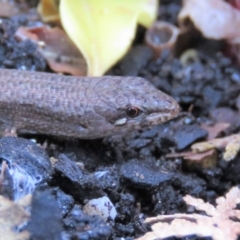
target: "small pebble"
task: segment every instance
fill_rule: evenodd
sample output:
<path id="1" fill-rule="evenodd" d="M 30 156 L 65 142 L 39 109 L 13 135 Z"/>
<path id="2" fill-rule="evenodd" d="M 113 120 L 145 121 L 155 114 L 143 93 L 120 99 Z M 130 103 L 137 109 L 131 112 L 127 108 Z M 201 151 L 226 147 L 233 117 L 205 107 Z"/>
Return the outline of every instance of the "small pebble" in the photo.
<path id="1" fill-rule="evenodd" d="M 101 217 L 104 221 L 107 221 L 110 217 L 113 221 L 114 220 L 117 214 L 117 212 L 114 206 L 108 197 L 105 196 L 100 198 L 91 200 L 83 207 L 83 211 L 87 214 L 93 216 L 93 215 L 97 215 Z"/>

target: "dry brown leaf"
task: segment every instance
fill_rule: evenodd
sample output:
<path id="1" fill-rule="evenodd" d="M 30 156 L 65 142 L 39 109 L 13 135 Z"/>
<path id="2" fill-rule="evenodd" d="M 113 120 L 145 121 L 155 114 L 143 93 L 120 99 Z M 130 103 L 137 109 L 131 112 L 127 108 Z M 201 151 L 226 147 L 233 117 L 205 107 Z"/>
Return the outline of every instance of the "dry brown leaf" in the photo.
<path id="1" fill-rule="evenodd" d="M 217 160 L 217 153 L 215 149 L 210 149 L 210 150 L 203 152 L 198 153 L 192 152 L 175 153 L 171 153 L 166 155 L 167 158 L 172 158 L 183 157 L 185 165 L 188 168 L 194 168 L 198 167 L 205 168 L 209 168 L 215 166 L 216 166 Z"/>
<path id="2" fill-rule="evenodd" d="M 7 0 L 0 0 L 0 17 L 9 18 L 16 15 L 22 15 L 24 14 L 25 19 L 31 20 L 34 21 L 39 20 L 38 14 L 37 13 L 34 8 L 30 8 L 26 1 Z"/>
<path id="3" fill-rule="evenodd" d="M 240 9 L 240 1 L 238 0 L 227 0 L 227 2 L 231 4 L 233 6 L 238 9 Z"/>
<path id="4" fill-rule="evenodd" d="M 185 151 L 187 152 L 177 153 L 172 153 L 166 154 L 166 158 L 172 158 L 185 157 L 189 156 L 193 154 L 191 151 Z"/>
<path id="5" fill-rule="evenodd" d="M 18 13 L 19 10 L 15 6 L 12 2 L 6 1 L 0 1 L 1 8 L 0 9 L 0 17 L 10 17 Z"/>
<path id="6" fill-rule="evenodd" d="M 221 149 L 225 148 L 224 157 L 223 155 L 224 160 L 229 161 L 235 158 L 235 157 L 240 150 L 240 134 L 236 134 L 225 137 L 213 139 L 213 140 L 197 143 L 193 144 L 191 147 L 191 149 L 195 152 L 203 152 L 214 148 Z"/>
<path id="7" fill-rule="evenodd" d="M 240 31 L 236 31 L 240 24 L 240 11 L 233 7 L 229 4 L 223 0 L 183 0 L 183 7 L 178 16 L 178 19 L 180 27 L 184 28 L 188 18 L 191 20 L 196 28 L 207 38 L 215 39 L 219 40 L 221 39 L 225 39 L 232 43 L 237 44 L 235 43 L 240 43 Z"/>
<path id="8" fill-rule="evenodd" d="M 20 40 L 25 40 L 29 39 L 38 44 L 38 51 L 44 56 L 48 63 L 51 69 L 56 72 L 67 73 L 72 75 L 85 76 L 87 72 L 87 68 L 86 63 L 83 57 L 79 51 L 63 30 L 56 27 L 55 28 L 51 28 L 44 26 L 39 27 L 34 27 L 30 28 L 24 27 L 20 27 L 17 31 L 15 35 Z"/>
<path id="9" fill-rule="evenodd" d="M 28 231 L 24 230 L 25 231 L 20 231 L 22 227 L 26 224 L 29 218 L 29 214 L 25 211 L 25 208 L 30 205 L 31 200 L 31 196 L 29 195 L 22 199 L 17 202 L 14 202 L 5 198 L 1 196 L 0 197 L 0 240 L 26 240 L 30 238 L 30 234 Z"/>
<path id="10" fill-rule="evenodd" d="M 214 149 L 212 149 L 210 150 L 205 152 L 199 153 L 190 152 L 192 153 L 185 156 L 184 157 L 185 160 L 198 161 L 196 162 L 200 161 L 204 161 L 203 160 L 207 158 L 205 157 L 212 157 L 215 152 Z"/>
<path id="11" fill-rule="evenodd" d="M 197 166 L 205 168 L 207 168 L 215 166 L 217 162 L 217 154 L 215 149 L 221 150 L 225 148 L 223 156 L 224 161 L 230 161 L 234 159 L 240 150 L 240 134 L 235 134 L 225 137 L 221 138 L 217 138 L 207 141 L 196 143 L 191 146 L 192 152 L 191 151 L 180 153 L 171 153 L 166 155 L 167 158 L 172 158 L 183 157 L 183 159 L 189 161 L 186 163 L 188 168 L 190 167 L 191 168 Z"/>
<path id="12" fill-rule="evenodd" d="M 217 153 L 215 149 L 210 149 L 210 150 L 200 153 L 194 153 L 194 152 L 190 155 L 184 157 L 185 163 L 184 165 L 188 168 L 194 168 L 198 167 L 203 168 L 210 168 L 216 166 L 217 162 Z"/>
<path id="13" fill-rule="evenodd" d="M 207 140 L 215 139 L 219 134 L 230 126 L 230 124 L 229 123 L 219 122 L 211 126 L 205 124 L 201 124 L 201 128 L 202 128 L 208 131 L 208 135 Z"/>
<path id="14" fill-rule="evenodd" d="M 220 197 L 216 199 L 217 206 L 215 207 L 208 203 L 206 203 L 201 199 L 194 198 L 188 195 L 183 198 L 185 202 L 189 205 L 194 206 L 198 210 L 204 211 L 207 215 L 193 214 L 182 214 L 166 215 L 149 218 L 144 222 L 152 224 L 152 232 L 148 232 L 143 236 L 135 240 L 150 240 L 161 239 L 173 236 L 179 237 L 183 237 L 189 235 L 196 235 L 202 237 L 211 237 L 215 240 L 235 240 L 240 234 L 240 211 L 235 209 L 236 205 L 240 203 L 240 191 L 238 187 L 233 187 L 226 195 L 226 197 Z M 231 220 L 236 218 L 238 221 Z"/>

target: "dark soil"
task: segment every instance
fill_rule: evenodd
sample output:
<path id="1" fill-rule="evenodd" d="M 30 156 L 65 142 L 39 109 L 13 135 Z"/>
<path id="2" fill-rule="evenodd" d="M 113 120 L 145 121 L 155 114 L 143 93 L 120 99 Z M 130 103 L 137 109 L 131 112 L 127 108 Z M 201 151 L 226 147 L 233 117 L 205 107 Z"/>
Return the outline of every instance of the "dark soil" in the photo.
<path id="1" fill-rule="evenodd" d="M 164 156 L 168 153 L 188 150 L 190 145 L 197 141 L 206 139 L 208 132 L 199 126 L 203 123 L 212 124 L 219 122 L 228 122 L 232 125 L 223 132 L 222 136 L 238 133 L 240 128 L 240 115 L 237 103 L 237 98 L 240 92 L 240 70 L 231 59 L 223 55 L 222 51 L 224 46 L 221 42 L 214 42 L 198 37 L 190 47 L 195 47 L 199 56 L 183 66 L 180 60 L 167 51 L 163 51 L 161 57 L 152 61 L 152 51 L 143 44 L 144 29 L 140 28 L 133 46 L 125 58 L 107 74 L 124 75 L 136 75 L 144 77 L 157 87 L 175 98 L 180 104 L 182 111 L 178 118 L 170 122 L 149 129 L 131 133 L 124 136 L 118 136 L 97 140 L 65 140 L 43 136 L 35 136 L 37 143 L 46 145 L 46 151 L 52 162 L 57 159 L 56 163 L 49 170 L 48 174 L 39 167 L 34 173 L 40 174 L 38 186 L 34 193 L 31 220 L 27 227 L 34 239 L 133 239 L 142 235 L 151 228 L 143 223 L 146 217 L 164 214 L 184 213 L 188 210 L 182 198 L 186 193 L 212 203 L 219 196 L 221 196 L 240 181 L 240 155 L 238 154 L 233 161 L 227 163 L 223 159 L 222 152 L 218 152 L 218 162 L 215 167 L 190 169 L 185 168 L 184 161 L 180 158 L 170 159 Z M 0 26 L 0 67 L 44 71 L 50 71 L 45 61 L 39 54 L 35 45 L 29 41 L 17 42 L 12 35 L 20 25 L 28 26 L 35 25 L 36 21 L 31 20 L 26 14 L 6 19 L 2 19 Z M 110 218 L 106 223 L 99 217 L 91 217 L 83 212 L 83 206 L 89 200 L 107 195 L 117 209 L 117 216 L 113 222 Z M 181 6 L 179 1 L 161 1 L 161 7 L 159 11 L 159 19 L 176 24 L 176 18 Z M 28 149 L 22 148 L 24 161 L 37 158 L 43 155 L 41 151 L 33 158 Z M 1 158 L 12 163 L 11 150 L 8 154 L 0 149 Z M 1 138 L 10 146 L 18 144 L 14 140 Z M 6 189 L 3 195 L 12 197 Z M 201 239 L 193 236 L 184 239 Z M 22 136 L 29 140 L 30 136 Z M 26 168 L 33 168 L 26 164 Z M 34 174 L 31 169 L 29 174 Z"/>

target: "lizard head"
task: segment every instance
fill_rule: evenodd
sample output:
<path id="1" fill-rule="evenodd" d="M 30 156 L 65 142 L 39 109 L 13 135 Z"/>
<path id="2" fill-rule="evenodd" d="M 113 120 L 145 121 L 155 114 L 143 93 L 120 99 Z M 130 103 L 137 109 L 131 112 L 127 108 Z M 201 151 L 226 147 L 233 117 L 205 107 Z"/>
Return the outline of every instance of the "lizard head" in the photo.
<path id="1" fill-rule="evenodd" d="M 173 98 L 157 89 L 150 83 L 143 78 L 135 77 L 130 77 L 126 78 L 120 77 L 111 77 L 113 78 L 109 83 L 109 77 L 106 77 L 108 84 L 104 83 L 104 76 L 103 79 L 95 85 L 95 92 L 101 100 L 101 104 L 95 104 L 94 110 L 105 119 L 104 131 L 103 135 L 110 135 L 117 133 L 127 132 L 143 128 L 148 128 L 154 125 L 157 125 L 167 121 L 177 116 L 179 111 L 179 105 Z"/>

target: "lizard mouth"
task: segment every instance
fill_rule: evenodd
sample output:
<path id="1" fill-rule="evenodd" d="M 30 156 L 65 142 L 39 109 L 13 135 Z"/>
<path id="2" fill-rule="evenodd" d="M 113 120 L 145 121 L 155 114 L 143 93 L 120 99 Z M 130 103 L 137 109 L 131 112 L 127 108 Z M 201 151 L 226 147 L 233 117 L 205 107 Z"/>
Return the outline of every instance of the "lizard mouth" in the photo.
<path id="1" fill-rule="evenodd" d="M 163 123 L 168 121 L 176 117 L 179 113 L 179 106 L 178 104 L 175 108 L 170 111 L 166 112 L 157 113 L 153 113 L 147 116 L 145 120 L 146 120 L 147 124 L 151 125 L 155 125 Z"/>

